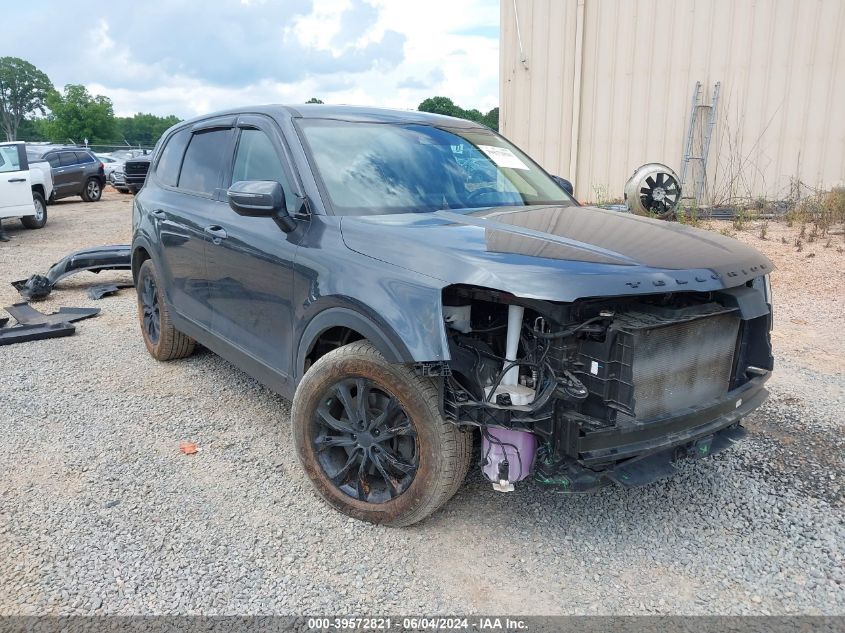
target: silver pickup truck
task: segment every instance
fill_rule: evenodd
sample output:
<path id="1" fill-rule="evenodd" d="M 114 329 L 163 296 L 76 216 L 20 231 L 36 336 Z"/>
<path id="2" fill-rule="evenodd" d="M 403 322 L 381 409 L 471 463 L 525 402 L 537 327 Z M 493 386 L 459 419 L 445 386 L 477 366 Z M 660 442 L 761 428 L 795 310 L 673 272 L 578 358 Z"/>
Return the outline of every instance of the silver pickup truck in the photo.
<path id="1" fill-rule="evenodd" d="M 46 200 L 50 199 L 53 191 L 52 171 L 49 163 L 42 161 L 29 161 L 24 142 L 0 142 L 0 220 L 8 218 L 20 218 L 23 225 L 30 229 L 42 228 L 47 222 Z"/>

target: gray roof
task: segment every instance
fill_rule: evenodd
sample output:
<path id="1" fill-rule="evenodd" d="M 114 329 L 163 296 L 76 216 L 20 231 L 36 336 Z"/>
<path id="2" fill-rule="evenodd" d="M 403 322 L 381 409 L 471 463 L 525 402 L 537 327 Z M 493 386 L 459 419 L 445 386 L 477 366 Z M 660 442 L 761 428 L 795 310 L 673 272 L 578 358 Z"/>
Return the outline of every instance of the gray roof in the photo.
<path id="1" fill-rule="evenodd" d="M 179 126 L 221 116 L 249 113 L 264 114 L 275 117 L 284 117 L 288 116 L 305 119 L 329 119 L 362 122 L 401 123 L 414 123 L 459 128 L 484 128 L 481 124 L 458 118 L 423 112 L 355 106 L 318 104 L 284 105 L 271 105 L 247 106 L 206 114 L 183 122 Z"/>

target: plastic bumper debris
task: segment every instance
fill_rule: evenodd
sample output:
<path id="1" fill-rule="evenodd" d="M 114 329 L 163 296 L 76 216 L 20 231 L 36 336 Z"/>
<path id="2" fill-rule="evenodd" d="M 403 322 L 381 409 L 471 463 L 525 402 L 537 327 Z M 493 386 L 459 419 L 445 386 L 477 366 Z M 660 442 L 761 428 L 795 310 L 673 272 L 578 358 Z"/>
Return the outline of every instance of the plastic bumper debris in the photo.
<path id="1" fill-rule="evenodd" d="M 11 283 L 25 299 L 32 300 L 42 299 L 49 295 L 54 285 L 59 281 L 70 275 L 86 270 L 97 274 L 102 270 L 131 270 L 131 245 L 111 245 L 94 247 L 73 252 L 51 266 L 46 275 L 32 275 L 29 279 L 15 281 Z"/>

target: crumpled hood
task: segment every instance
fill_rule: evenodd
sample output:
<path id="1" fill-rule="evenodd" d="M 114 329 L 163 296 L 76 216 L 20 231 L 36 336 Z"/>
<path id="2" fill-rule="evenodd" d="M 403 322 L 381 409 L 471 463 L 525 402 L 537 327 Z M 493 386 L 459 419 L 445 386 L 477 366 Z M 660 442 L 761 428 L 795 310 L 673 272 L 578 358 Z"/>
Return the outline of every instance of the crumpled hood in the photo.
<path id="1" fill-rule="evenodd" d="M 483 209 L 469 214 L 444 211 L 430 213 L 372 216 L 344 216 L 340 224 L 345 244 L 353 251 L 441 280 L 447 284 L 469 284 L 507 291 L 518 296 L 566 301 L 582 297 L 695 290 L 706 291 L 736 286 L 775 269 L 771 262 L 756 250 L 726 236 L 673 223 L 590 207 L 564 206 Z"/>

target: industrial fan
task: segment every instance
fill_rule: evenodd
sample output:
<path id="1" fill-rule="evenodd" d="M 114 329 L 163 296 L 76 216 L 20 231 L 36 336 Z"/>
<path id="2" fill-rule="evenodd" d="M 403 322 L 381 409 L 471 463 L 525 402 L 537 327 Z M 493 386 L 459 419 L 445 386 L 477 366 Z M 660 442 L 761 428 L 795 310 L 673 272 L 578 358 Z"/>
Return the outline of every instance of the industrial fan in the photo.
<path id="1" fill-rule="evenodd" d="M 678 177 L 668 166 L 657 163 L 649 163 L 638 168 L 627 182 L 624 190 L 626 203 L 630 211 L 638 215 L 653 216 L 662 219 L 672 219 L 681 199 L 681 190 Z"/>

